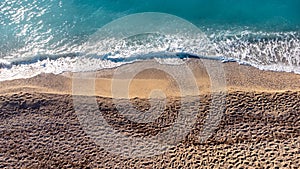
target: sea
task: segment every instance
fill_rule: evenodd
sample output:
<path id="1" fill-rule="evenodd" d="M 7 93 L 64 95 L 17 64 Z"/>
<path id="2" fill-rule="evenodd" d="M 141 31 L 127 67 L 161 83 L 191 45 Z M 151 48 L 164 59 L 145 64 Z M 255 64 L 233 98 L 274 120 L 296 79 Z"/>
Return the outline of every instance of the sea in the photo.
<path id="1" fill-rule="evenodd" d="M 117 67 L 122 65 L 139 61 L 154 59 L 163 64 L 177 64 L 186 59 L 192 58 L 215 59 L 225 62 L 236 62 L 264 70 L 291 72 L 300 74 L 300 0 L 294 0 L 169 0 L 38 0 L 0 0 L 0 81 L 32 77 L 44 73 L 60 74 L 64 72 L 75 72 L 92 71 Z"/>

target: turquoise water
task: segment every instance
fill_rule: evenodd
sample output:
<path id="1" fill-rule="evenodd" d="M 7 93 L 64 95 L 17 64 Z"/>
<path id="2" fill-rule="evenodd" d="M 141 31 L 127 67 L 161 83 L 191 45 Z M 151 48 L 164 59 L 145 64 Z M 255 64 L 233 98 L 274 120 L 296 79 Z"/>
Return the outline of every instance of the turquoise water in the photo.
<path id="1" fill-rule="evenodd" d="M 81 58 L 86 58 L 85 53 L 82 49 L 82 45 L 102 27 L 114 20 L 132 14 L 146 12 L 157 12 L 170 14 L 182 18 L 198 27 L 209 39 L 216 49 L 216 55 L 223 59 L 234 59 L 242 63 L 246 63 L 262 69 L 293 72 L 300 73 L 300 1 L 296 0 L 209 0 L 188 0 L 184 1 L 168 0 L 163 1 L 159 0 L 144 1 L 134 0 L 28 0 L 21 1 L 15 0 L 1 0 L 0 5 L 0 76 L 2 80 L 33 76 L 43 72 L 50 73 L 60 73 L 66 71 L 78 71 L 71 67 Z M 125 58 L 132 57 L 131 62 L 148 54 L 130 55 L 137 52 L 137 48 L 133 49 L 129 44 L 125 50 L 126 56 L 120 55 L 115 55 L 113 60 L 106 56 L 112 51 L 101 51 L 106 57 L 98 56 L 89 61 L 96 63 L 97 67 L 87 66 L 86 70 L 108 68 L 121 65 Z M 168 49 L 160 48 L 160 51 L 156 51 L 157 56 L 150 57 L 164 58 L 166 54 L 162 55 L 158 54 Z M 176 41 L 175 45 L 185 49 L 184 43 Z M 196 54 L 191 50 L 178 51 L 179 47 L 175 51 Z M 175 58 L 179 55 L 173 54 L 166 56 Z M 157 37 L 153 41 L 144 43 L 157 43 Z"/>

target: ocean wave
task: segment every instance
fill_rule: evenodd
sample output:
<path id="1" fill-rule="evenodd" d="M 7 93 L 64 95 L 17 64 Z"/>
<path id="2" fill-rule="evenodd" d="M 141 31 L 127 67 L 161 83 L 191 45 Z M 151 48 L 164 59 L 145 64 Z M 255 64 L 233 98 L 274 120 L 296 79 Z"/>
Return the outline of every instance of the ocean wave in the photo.
<path id="1" fill-rule="evenodd" d="M 154 59 L 163 64 L 180 64 L 185 59 L 191 58 L 214 59 L 224 62 L 233 61 L 252 66 L 265 70 L 282 71 L 300 73 L 300 37 L 298 16 L 288 12 L 293 10 L 299 1 L 286 2 L 285 11 L 276 9 L 282 8 L 282 3 L 273 4 L 276 8 L 265 10 L 268 2 L 261 6 L 259 12 L 264 14 L 266 10 L 271 14 L 260 17 L 250 16 L 251 10 L 246 10 L 240 18 L 232 19 L 231 15 L 227 10 L 238 13 L 235 8 L 237 4 L 242 6 L 255 5 L 243 2 L 239 2 L 233 5 L 221 0 L 215 3 L 221 4 L 222 9 L 207 1 L 193 1 L 194 5 L 181 2 L 171 3 L 176 10 L 169 9 L 165 11 L 157 10 L 161 1 L 153 1 L 141 4 L 136 1 L 134 7 L 124 3 L 112 1 L 68 1 L 54 0 L 50 2 L 43 0 L 30 0 L 26 1 L 4 0 L 0 5 L 0 32 L 0 81 L 31 77 L 41 73 L 52 73 L 57 74 L 68 71 L 92 71 L 116 67 L 121 65 L 138 61 Z M 131 14 L 140 11 L 157 11 L 171 13 L 177 15 L 145 12 L 143 16 Z M 273 13 L 283 16 L 275 21 L 264 24 Z M 204 10 L 204 12 L 198 12 L 197 5 L 212 7 Z M 189 7 L 194 10 L 182 13 L 178 12 L 183 7 Z M 208 13 L 210 9 L 218 10 L 224 14 Z M 260 18 L 260 25 L 254 24 Z M 250 26 L 243 22 L 248 19 Z M 202 18 L 210 18 L 211 22 Z M 273 24 L 278 25 L 273 29 Z M 182 19 L 181 17 L 188 19 L 189 21 Z"/>
<path id="2" fill-rule="evenodd" d="M 299 32 L 259 32 L 243 31 L 236 33 L 224 32 L 220 31 L 218 35 L 212 34 L 210 36 L 212 40 L 215 45 L 217 52 L 227 57 L 231 57 L 257 64 L 262 65 L 266 65 L 280 63 L 287 65 L 299 66 L 300 62 L 300 36 Z"/>
<path id="3" fill-rule="evenodd" d="M 300 73 L 300 36 L 298 32 L 259 32 L 245 31 L 233 32 L 222 30 L 220 31 L 209 31 L 205 32 L 216 52 L 212 55 L 201 54 L 197 53 L 199 48 L 197 42 L 188 42 L 189 39 L 178 39 L 178 37 L 170 37 L 154 35 L 152 39 L 147 35 L 139 35 L 139 38 L 135 37 L 132 39 L 128 38 L 123 41 L 118 43 L 114 43 L 117 47 L 109 48 L 99 53 L 94 53 L 76 52 L 64 54 L 52 55 L 48 54 L 42 55 L 37 55 L 30 57 L 23 57 L 11 59 L 0 59 L 0 77 L 1 81 L 22 78 L 27 78 L 32 77 L 41 73 L 51 73 L 58 74 L 69 71 L 71 72 L 92 71 L 117 67 L 126 64 L 138 61 L 155 59 L 162 64 L 179 64 L 185 59 L 191 58 L 210 59 L 219 60 L 223 62 L 237 62 L 241 64 L 250 65 L 258 68 L 264 70 L 282 71 L 289 72 Z M 146 47 L 150 50 L 145 50 L 145 43 Z M 188 48 L 185 47 L 189 44 Z"/>

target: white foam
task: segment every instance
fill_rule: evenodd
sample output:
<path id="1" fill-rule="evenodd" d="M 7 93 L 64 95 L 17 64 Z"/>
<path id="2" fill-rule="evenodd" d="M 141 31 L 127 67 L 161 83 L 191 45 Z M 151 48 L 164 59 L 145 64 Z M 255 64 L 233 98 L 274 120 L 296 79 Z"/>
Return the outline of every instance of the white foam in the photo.
<path id="1" fill-rule="evenodd" d="M 73 58 L 68 57 L 64 58 L 59 58 L 55 60 L 46 59 L 41 61 L 38 61 L 34 63 L 28 64 L 12 65 L 11 68 L 4 68 L 0 69 L 0 81 L 12 80 L 15 79 L 30 78 L 42 73 L 48 73 L 59 74 L 65 72 L 76 72 L 93 71 L 108 68 L 116 67 L 126 63 L 127 62 L 120 63 L 116 63 L 106 60 L 95 59 L 89 58 Z"/>
<path id="2" fill-rule="evenodd" d="M 175 53 L 188 53 L 198 55 L 200 58 L 220 60 L 224 62 L 228 62 L 235 61 L 241 64 L 253 66 L 263 70 L 268 70 L 300 73 L 300 36 L 299 32 L 259 32 L 248 30 L 239 29 L 230 30 L 215 30 L 203 33 L 199 32 L 193 32 L 188 36 L 181 32 L 173 34 L 162 34 L 155 32 L 136 34 L 125 38 L 115 37 L 108 38 L 106 37 L 98 39 L 98 36 L 102 37 L 101 31 L 96 34 L 96 38 L 82 44 L 72 45 L 68 46 L 68 44 L 59 48 L 50 49 L 41 54 L 37 54 L 31 50 L 24 53 L 17 51 L 0 60 L 0 81 L 32 77 L 42 73 L 50 73 L 59 74 L 65 72 L 69 72 L 92 71 L 116 67 L 125 64 L 137 61 L 151 59 L 155 59 L 162 64 L 181 64 L 185 62 L 177 57 Z M 208 35 L 209 39 L 204 35 Z"/>

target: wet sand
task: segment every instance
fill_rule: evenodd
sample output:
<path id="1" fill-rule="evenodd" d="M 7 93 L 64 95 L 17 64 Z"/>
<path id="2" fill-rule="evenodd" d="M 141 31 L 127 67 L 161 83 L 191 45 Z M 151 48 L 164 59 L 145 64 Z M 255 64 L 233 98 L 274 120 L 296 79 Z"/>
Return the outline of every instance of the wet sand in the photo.
<path id="1" fill-rule="evenodd" d="M 194 73 L 199 90 L 199 96 L 200 103 L 196 106 L 191 102 L 190 107 L 197 112 L 195 125 L 186 137 L 178 144 L 162 154 L 150 157 L 140 158 L 127 158 L 109 152 L 104 148 L 100 146 L 86 133 L 74 109 L 72 90 L 74 73 L 65 73 L 61 75 L 44 74 L 33 78 L 1 82 L 0 97 L 0 168 L 103 168 L 241 168 L 300 168 L 300 75 L 289 73 L 266 71 L 262 71 L 255 68 L 234 63 L 223 63 L 226 80 L 226 106 L 216 129 L 208 139 L 202 142 L 197 137 L 201 132 L 210 109 L 211 99 L 211 93 L 209 77 L 199 60 L 191 59 L 189 64 Z M 111 81 L 115 69 L 96 72 L 95 91 L 98 107 L 105 119 L 114 129 L 131 137 L 149 137 L 166 130 L 173 124 L 180 108 L 180 92 L 174 80 L 164 72 L 153 70 L 148 70 L 139 74 L 132 80 L 129 88 L 130 94 L 129 102 L 133 104 L 135 108 L 141 111 L 149 110 L 150 106 L 148 98 L 152 89 L 159 89 L 164 92 L 167 98 L 167 103 L 162 114 L 151 123 L 143 124 L 133 122 L 120 115 L 112 98 Z"/>

